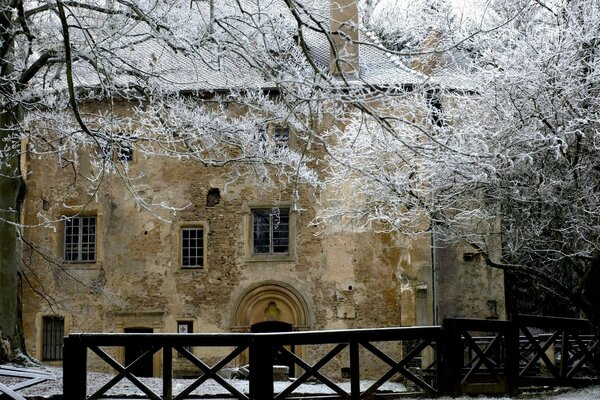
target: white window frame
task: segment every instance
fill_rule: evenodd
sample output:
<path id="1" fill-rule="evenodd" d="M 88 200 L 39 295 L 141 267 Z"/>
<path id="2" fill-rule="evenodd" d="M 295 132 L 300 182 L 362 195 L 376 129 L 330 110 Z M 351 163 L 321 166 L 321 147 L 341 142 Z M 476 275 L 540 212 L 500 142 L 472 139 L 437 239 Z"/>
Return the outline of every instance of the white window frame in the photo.
<path id="1" fill-rule="evenodd" d="M 185 226 L 180 228 L 180 254 L 181 268 L 185 269 L 190 268 L 196 268 L 200 269 L 204 268 L 205 262 L 205 248 L 206 244 L 205 242 L 204 227 L 200 226 Z M 186 239 L 185 232 L 193 232 L 200 232 L 200 235 L 193 238 L 188 236 L 187 240 L 191 242 L 192 240 L 196 241 L 201 239 L 201 247 L 198 246 L 198 243 L 194 243 L 194 247 L 189 242 L 186 248 L 184 244 Z M 186 259 L 195 261 L 200 260 L 200 264 L 185 264 Z M 193 257 L 188 253 L 192 250 L 197 251 Z M 187 248 L 188 255 L 183 254 Z"/>
<path id="2" fill-rule="evenodd" d="M 85 215 L 83 216 L 71 216 L 66 218 L 64 222 L 63 237 L 63 257 L 66 263 L 95 263 L 98 258 L 98 219 L 96 215 Z M 84 237 L 91 234 L 84 235 L 84 220 L 94 220 L 94 229 L 92 234 L 90 235 L 93 236 L 93 241 L 88 240 L 84 242 Z M 77 226 L 78 232 L 76 235 L 67 233 L 69 228 L 74 228 L 74 225 L 68 226 L 74 222 L 77 221 Z M 78 243 L 74 244 L 72 238 L 76 238 Z M 88 254 L 88 259 L 83 259 L 84 254 Z M 71 243 L 67 243 L 68 238 L 71 238 Z M 93 253 L 93 257 L 89 258 L 90 253 Z M 75 254 L 76 258 L 72 258 L 73 254 Z M 83 250 L 86 245 L 87 249 Z M 91 245 L 92 250 L 89 249 Z"/>
<path id="3" fill-rule="evenodd" d="M 209 247 L 208 239 L 209 227 L 207 222 L 203 221 L 181 221 L 174 224 L 176 231 L 174 235 L 175 239 L 174 248 L 176 252 L 177 265 L 180 270 L 196 271 L 201 270 L 206 270 L 208 266 L 208 245 Z M 201 266 L 191 265 L 184 265 L 183 244 L 183 231 L 186 229 L 195 229 L 202 230 L 202 259 L 203 263 Z"/>

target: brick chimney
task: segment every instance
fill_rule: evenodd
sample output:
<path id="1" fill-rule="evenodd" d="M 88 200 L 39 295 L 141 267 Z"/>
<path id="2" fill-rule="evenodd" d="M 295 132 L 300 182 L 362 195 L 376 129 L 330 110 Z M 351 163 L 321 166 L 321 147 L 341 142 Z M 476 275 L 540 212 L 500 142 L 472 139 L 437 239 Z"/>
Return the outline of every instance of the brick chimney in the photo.
<path id="1" fill-rule="evenodd" d="M 330 0 L 330 29 L 335 47 L 330 50 L 330 71 L 334 76 L 338 76 L 342 75 L 348 79 L 357 79 L 359 75 L 359 59 L 358 32 L 359 18 L 357 0 Z"/>

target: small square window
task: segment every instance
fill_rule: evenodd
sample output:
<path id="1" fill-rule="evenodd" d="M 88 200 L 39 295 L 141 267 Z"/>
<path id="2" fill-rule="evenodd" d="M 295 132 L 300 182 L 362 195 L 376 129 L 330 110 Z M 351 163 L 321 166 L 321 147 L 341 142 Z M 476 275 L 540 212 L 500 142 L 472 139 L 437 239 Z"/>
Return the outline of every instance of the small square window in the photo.
<path id="1" fill-rule="evenodd" d="M 56 361 L 63 360 L 63 348 L 64 326 L 64 317 L 43 317 L 42 322 L 42 360 L 47 361 Z"/>
<path id="2" fill-rule="evenodd" d="M 177 333 L 184 334 L 194 333 L 193 332 L 193 321 L 177 321 Z M 192 346 L 184 346 L 185 349 L 190 352 L 194 352 Z"/>
<path id="3" fill-rule="evenodd" d="M 71 217 L 65 220 L 64 229 L 64 260 L 68 262 L 96 262 L 96 217 L 92 216 L 86 217 Z"/>
<path id="4" fill-rule="evenodd" d="M 276 126 L 273 130 L 273 137 L 276 149 L 281 149 L 286 148 L 288 147 L 289 137 L 289 128 L 284 126 Z"/>
<path id="5" fill-rule="evenodd" d="M 118 161 L 125 162 L 132 162 L 133 160 L 133 155 L 134 151 L 132 146 L 127 144 L 120 144 L 116 149 L 115 151 L 116 155 Z"/>
<path id="6" fill-rule="evenodd" d="M 204 268 L 204 229 L 196 227 L 187 227 L 181 229 L 181 264 L 182 268 Z"/>

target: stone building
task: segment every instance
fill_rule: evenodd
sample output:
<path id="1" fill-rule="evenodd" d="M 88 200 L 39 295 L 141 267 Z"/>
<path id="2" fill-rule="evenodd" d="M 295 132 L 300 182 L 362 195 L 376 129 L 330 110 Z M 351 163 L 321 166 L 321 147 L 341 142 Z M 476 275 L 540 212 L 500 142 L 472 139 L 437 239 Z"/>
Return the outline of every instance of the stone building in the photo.
<path id="1" fill-rule="evenodd" d="M 138 210 L 132 194 L 116 175 L 106 175 L 99 191 L 91 196 L 76 181 L 85 171 L 73 171 L 51 157 L 24 158 L 23 162 L 28 187 L 23 212 L 25 225 L 40 224 L 40 212 L 56 220 L 55 229 L 27 228 L 24 259 L 23 318 L 28 352 L 44 362 L 61 364 L 61 337 L 72 332 L 248 332 L 264 321 L 280 321 L 279 329 L 296 331 L 437 324 L 443 316 L 504 318 L 504 293 L 502 273 L 487 267 L 466 244 L 442 248 L 430 234 L 414 238 L 395 233 L 343 232 L 323 238 L 316 235 L 318 229 L 311 224 L 318 210 L 319 191 L 308 186 L 300 188 L 297 195 L 262 189 L 259 179 L 230 182 L 228 167 L 212 167 L 190 160 L 142 157 L 134 148 L 123 155 L 132 176 L 144 172 L 144 185 L 135 189 L 149 195 L 157 194 L 168 203 L 190 205 L 165 220 Z M 423 80 L 423 75 L 397 63 L 375 48 L 366 46 L 349 53 L 356 56 L 354 72 L 373 84 L 392 79 L 408 84 Z M 268 131 L 291 147 L 296 145 L 293 132 L 270 126 Z M 157 354 L 140 375 L 160 375 L 161 359 Z M 329 49 L 315 39 L 314 57 L 326 65 Z M 124 101 L 114 106 L 114 112 L 126 115 L 132 106 Z M 216 359 L 220 356 L 209 349 L 194 349 L 199 356 Z M 86 152 L 81 150 L 79 169 L 89 168 Z M 136 351 L 125 349 L 116 355 L 125 362 Z M 86 105 L 91 111 L 105 107 L 100 103 Z M 248 361 L 244 353 L 236 360 L 241 366 Z"/>

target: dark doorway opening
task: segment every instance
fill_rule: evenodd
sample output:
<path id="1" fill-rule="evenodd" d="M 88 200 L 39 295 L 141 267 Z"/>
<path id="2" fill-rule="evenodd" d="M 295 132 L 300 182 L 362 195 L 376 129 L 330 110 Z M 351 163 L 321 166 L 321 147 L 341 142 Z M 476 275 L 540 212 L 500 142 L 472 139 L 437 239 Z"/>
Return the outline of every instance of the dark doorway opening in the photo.
<path id="1" fill-rule="evenodd" d="M 147 354 L 133 366 L 130 370 L 136 377 L 153 377 L 153 357 L 151 354 Z M 150 348 L 133 342 L 125 347 L 125 366 L 129 365 L 141 356 L 145 352 Z M 153 333 L 153 329 L 149 328 L 125 328 L 124 333 Z"/>
<path id="2" fill-rule="evenodd" d="M 251 325 L 250 329 L 252 333 L 262 333 L 285 332 L 292 332 L 292 326 L 291 324 L 279 321 L 264 321 Z M 295 363 L 284 355 L 278 353 L 274 355 L 274 365 L 284 365 L 289 367 L 289 376 L 291 377 L 295 376 Z M 289 348 L 290 351 L 295 354 L 295 345 L 291 345 Z"/>

